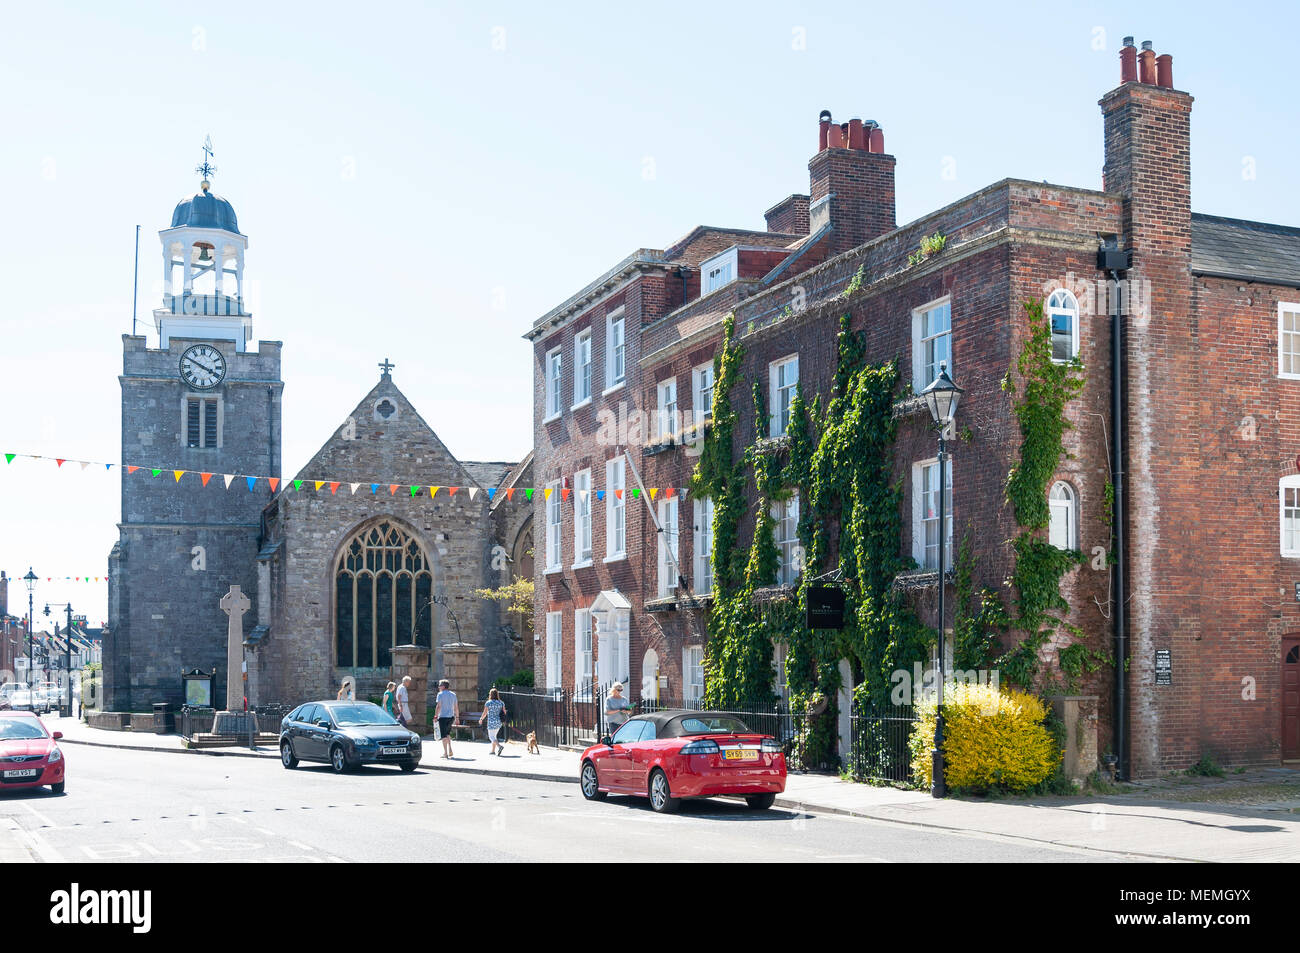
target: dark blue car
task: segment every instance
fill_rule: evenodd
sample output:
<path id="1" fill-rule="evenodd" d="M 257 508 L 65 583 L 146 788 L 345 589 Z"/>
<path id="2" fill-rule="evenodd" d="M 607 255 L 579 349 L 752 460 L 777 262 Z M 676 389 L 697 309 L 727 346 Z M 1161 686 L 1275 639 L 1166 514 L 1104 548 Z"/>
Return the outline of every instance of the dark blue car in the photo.
<path id="1" fill-rule="evenodd" d="M 405 772 L 414 772 L 421 758 L 421 738 L 402 726 L 378 706 L 368 702 L 342 701 L 321 701 L 303 704 L 283 718 L 279 743 L 284 768 L 295 768 L 300 760 L 329 763 L 336 773 L 343 773 L 364 764 L 395 764 Z"/>

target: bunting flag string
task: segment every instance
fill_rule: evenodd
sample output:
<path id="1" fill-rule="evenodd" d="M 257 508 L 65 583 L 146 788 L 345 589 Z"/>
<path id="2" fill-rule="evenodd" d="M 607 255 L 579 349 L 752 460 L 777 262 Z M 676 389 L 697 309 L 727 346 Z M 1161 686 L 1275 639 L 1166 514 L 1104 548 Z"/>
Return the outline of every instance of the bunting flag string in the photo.
<path id="1" fill-rule="evenodd" d="M 172 473 L 174 484 L 181 484 L 187 473 L 199 478 L 200 486 L 206 488 L 215 474 L 221 476 L 221 486 L 228 491 L 236 479 L 242 478 L 248 491 L 253 493 L 261 482 L 274 494 L 285 481 L 293 492 L 303 492 L 305 483 L 319 493 L 328 484 L 330 495 L 337 495 L 338 487 L 346 485 L 353 496 L 367 483 L 361 482 L 348 482 L 326 478 L 319 479 L 295 478 L 287 482 L 278 477 L 249 474 L 217 474 L 213 472 L 173 468 L 79 460 L 73 458 L 4 452 L 6 466 L 11 465 L 20 458 L 53 461 L 59 469 L 67 462 L 77 463 L 83 472 L 93 464 L 100 463 L 108 472 L 116 465 L 125 471 L 125 476 L 132 476 L 145 469 L 153 479 L 168 470 Z M 387 485 L 390 496 L 396 496 L 399 490 L 407 490 L 411 499 L 427 497 L 435 500 L 443 489 L 451 500 L 462 490 L 467 491 L 470 501 L 476 501 L 478 492 L 484 492 L 489 504 L 495 503 L 498 493 L 503 489 L 507 500 L 513 502 L 517 491 L 522 490 L 526 500 L 532 502 L 535 492 L 541 490 L 544 500 L 549 502 L 557 487 L 490 487 L 429 485 L 370 482 L 370 495 L 377 495 L 380 488 Z M 627 492 L 636 501 L 644 491 L 654 501 L 662 491 L 666 499 L 688 496 L 689 487 L 616 488 L 612 491 L 618 500 L 624 500 Z M 606 499 L 607 490 L 584 489 L 577 491 L 577 499 L 588 504 L 592 495 L 600 502 Z M 567 503 L 576 491 L 562 484 L 558 487 L 561 500 Z M 70 580 L 102 578 L 101 577 L 66 577 Z M 183 481 L 188 487 L 193 481 Z"/>

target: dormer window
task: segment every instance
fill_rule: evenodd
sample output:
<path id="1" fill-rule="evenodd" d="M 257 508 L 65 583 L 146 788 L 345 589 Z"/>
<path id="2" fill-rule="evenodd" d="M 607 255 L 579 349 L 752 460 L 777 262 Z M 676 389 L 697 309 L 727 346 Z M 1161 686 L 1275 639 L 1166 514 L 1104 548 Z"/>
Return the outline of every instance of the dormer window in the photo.
<path id="1" fill-rule="evenodd" d="M 701 294 L 706 295 L 734 281 L 738 275 L 738 251 L 735 247 L 704 261 L 700 266 L 702 283 Z"/>

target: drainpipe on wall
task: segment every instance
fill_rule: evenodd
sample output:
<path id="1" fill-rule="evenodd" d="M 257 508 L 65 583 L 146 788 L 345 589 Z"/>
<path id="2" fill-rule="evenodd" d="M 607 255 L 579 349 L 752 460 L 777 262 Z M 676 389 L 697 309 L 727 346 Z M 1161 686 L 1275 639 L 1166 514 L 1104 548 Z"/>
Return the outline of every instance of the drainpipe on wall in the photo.
<path id="1" fill-rule="evenodd" d="M 1113 749 L 1116 760 L 1116 776 L 1118 780 L 1129 780 L 1129 762 L 1127 712 L 1127 651 L 1125 571 L 1126 567 L 1124 474 L 1127 469 L 1123 446 L 1124 397 L 1121 328 L 1123 296 L 1120 276 L 1131 267 L 1132 253 L 1113 242 L 1103 245 L 1098 251 L 1098 268 L 1108 274 L 1111 280 L 1112 427 L 1113 489 L 1114 578 L 1115 607 L 1113 612 L 1115 669 L 1113 728 Z"/>

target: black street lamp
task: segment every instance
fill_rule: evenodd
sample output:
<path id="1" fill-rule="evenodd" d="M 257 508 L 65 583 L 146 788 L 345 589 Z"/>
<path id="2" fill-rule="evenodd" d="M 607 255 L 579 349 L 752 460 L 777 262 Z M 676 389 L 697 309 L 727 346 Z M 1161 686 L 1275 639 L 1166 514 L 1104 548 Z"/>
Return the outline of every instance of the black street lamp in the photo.
<path id="1" fill-rule="evenodd" d="M 943 752 L 945 723 L 943 707 L 945 648 L 945 586 L 947 536 L 946 529 L 946 448 L 945 431 L 952 422 L 963 390 L 955 385 L 947 373 L 945 364 L 941 363 L 939 376 L 920 394 L 939 430 L 938 477 L 939 518 L 938 575 L 938 696 L 936 718 L 935 743 L 932 766 L 933 777 L 932 796 L 939 798 L 946 796 L 945 761 Z"/>
<path id="2" fill-rule="evenodd" d="M 27 682 L 30 689 L 33 667 L 33 641 L 32 637 L 33 623 L 33 593 L 37 578 L 32 567 L 29 567 L 29 573 L 23 578 L 29 594 L 29 610 L 27 626 L 27 655 L 28 659 Z"/>

